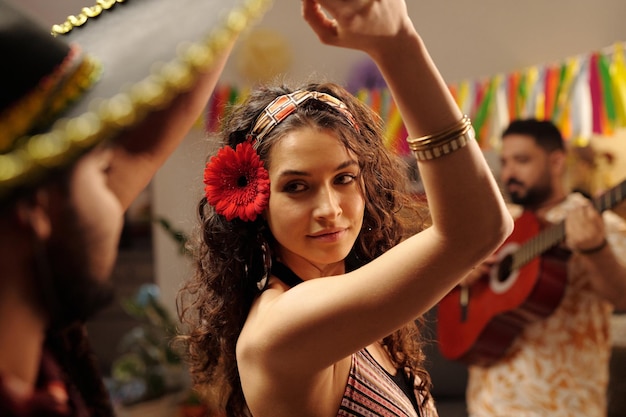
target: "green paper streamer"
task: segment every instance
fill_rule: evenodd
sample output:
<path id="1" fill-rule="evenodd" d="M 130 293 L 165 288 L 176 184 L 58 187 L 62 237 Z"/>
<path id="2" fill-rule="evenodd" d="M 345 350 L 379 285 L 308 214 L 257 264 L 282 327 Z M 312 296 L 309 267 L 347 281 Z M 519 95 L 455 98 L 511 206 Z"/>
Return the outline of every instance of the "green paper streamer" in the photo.
<path id="1" fill-rule="evenodd" d="M 561 94 L 563 94 L 564 83 L 566 71 L 566 67 L 567 67 L 566 63 L 562 63 L 560 68 L 554 100 L 553 107 L 551 113 L 551 122 L 557 122 L 560 111 L 559 103 Z"/>
<path id="2" fill-rule="evenodd" d="M 473 124 L 477 137 L 478 142 L 481 146 L 485 145 L 482 142 L 483 139 L 481 134 L 490 108 L 493 98 L 493 94 L 495 79 L 492 79 L 488 86 L 483 96 L 482 102 L 479 105 L 476 113 L 473 118 Z"/>
<path id="3" fill-rule="evenodd" d="M 526 87 L 527 81 L 527 76 L 526 72 L 522 72 L 520 76 L 518 86 L 516 105 L 516 114 L 520 117 L 525 116 L 523 112 L 526 103 L 528 92 Z"/>
<path id="4" fill-rule="evenodd" d="M 601 83 L 607 118 L 612 128 L 615 128 L 616 117 L 615 102 L 611 86 L 611 80 L 609 64 L 605 55 L 600 55 L 598 61 L 599 72 L 601 79 Z"/>

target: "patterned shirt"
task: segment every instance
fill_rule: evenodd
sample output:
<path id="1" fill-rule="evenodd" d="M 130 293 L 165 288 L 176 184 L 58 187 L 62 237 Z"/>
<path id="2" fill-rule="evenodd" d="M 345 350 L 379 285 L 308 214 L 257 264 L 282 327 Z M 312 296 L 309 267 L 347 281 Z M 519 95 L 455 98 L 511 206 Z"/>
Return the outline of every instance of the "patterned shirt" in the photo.
<path id="1" fill-rule="evenodd" d="M 606 391 L 608 383 L 608 367 L 611 349 L 610 324 L 613 307 L 591 290 L 588 272 L 582 256 L 573 254 L 568 263 L 568 284 L 562 301 L 555 311 L 546 319 L 530 324 L 515 341 L 505 359 L 489 367 L 470 366 L 467 393 L 468 408 L 471 417 L 596 417 L 605 416 L 607 411 Z M 614 213 L 605 211 L 603 215 L 608 240 L 612 249 L 623 260 L 626 256 L 626 223 Z M 562 220 L 574 200 L 583 197 L 573 193 L 560 205 L 549 212 L 546 220 L 552 223 Z"/>
<path id="2" fill-rule="evenodd" d="M 421 409 L 419 414 L 408 397 L 392 379 L 389 375 L 374 359 L 367 350 L 364 349 L 352 355 L 352 361 L 347 384 L 337 417 L 438 417 L 433 403 L 431 399 Z M 418 391 L 414 390 L 418 403 L 422 403 L 422 398 Z"/>

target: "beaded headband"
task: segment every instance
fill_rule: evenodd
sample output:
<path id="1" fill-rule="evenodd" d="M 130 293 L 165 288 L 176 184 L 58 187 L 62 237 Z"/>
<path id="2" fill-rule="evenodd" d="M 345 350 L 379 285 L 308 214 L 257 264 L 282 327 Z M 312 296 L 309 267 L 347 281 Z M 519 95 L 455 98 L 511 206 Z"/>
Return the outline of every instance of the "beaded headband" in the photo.
<path id="1" fill-rule="evenodd" d="M 326 104 L 337 110 L 344 115 L 352 127 L 358 132 L 359 129 L 353 116 L 343 102 L 337 98 L 323 92 L 299 90 L 289 94 L 279 96 L 266 106 L 262 113 L 258 117 L 250 132 L 246 138 L 253 144 L 253 148 L 256 150 L 262 141 L 264 137 L 286 118 L 295 111 L 298 106 L 311 99 L 317 100 Z"/>

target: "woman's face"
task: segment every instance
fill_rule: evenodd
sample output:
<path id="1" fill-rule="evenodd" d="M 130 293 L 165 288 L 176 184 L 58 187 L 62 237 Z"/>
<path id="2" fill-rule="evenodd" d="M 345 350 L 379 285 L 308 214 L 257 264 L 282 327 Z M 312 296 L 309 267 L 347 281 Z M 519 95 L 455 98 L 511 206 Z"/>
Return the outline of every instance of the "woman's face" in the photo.
<path id="1" fill-rule="evenodd" d="M 271 184 L 271 193 L 266 217 L 271 231 L 278 243 L 277 254 L 281 260 L 304 279 L 319 276 L 319 272 L 334 271 L 338 263 L 343 269 L 343 261 L 351 249 L 360 231 L 363 220 L 365 202 L 360 183 L 360 170 L 356 159 L 332 132 L 305 127 L 289 133 L 275 143 L 270 151 L 269 173 Z"/>

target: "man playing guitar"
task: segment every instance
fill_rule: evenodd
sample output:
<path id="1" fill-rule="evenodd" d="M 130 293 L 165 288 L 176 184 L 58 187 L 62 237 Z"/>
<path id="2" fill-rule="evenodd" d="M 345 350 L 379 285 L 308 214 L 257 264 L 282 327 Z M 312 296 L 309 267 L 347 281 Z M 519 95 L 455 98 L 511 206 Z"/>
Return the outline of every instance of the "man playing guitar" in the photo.
<path id="1" fill-rule="evenodd" d="M 613 212 L 599 210 L 587 199 L 576 193 L 568 193 L 564 181 L 566 166 L 566 151 L 560 131 L 550 122 L 533 120 L 513 121 L 503 134 L 501 153 L 501 182 L 513 203 L 521 207 L 525 216 L 535 217 L 539 230 L 561 222 L 564 238 L 558 246 L 569 251 L 564 267 L 565 284 L 553 310 L 547 317 L 531 322 L 520 331 L 502 357 L 486 365 L 470 364 L 467 394 L 468 409 L 471 417 L 512 416 L 605 416 L 607 411 L 608 367 L 611 349 L 610 320 L 614 308 L 626 309 L 626 223 Z M 486 281 L 484 277 L 502 257 L 495 253 L 466 278 L 463 285 L 470 294 L 468 304 L 469 314 L 490 307 L 471 299 L 472 290 Z M 506 292 L 506 278 L 495 278 L 502 286 L 501 291 Z M 516 279 L 528 279 L 520 273 Z"/>

